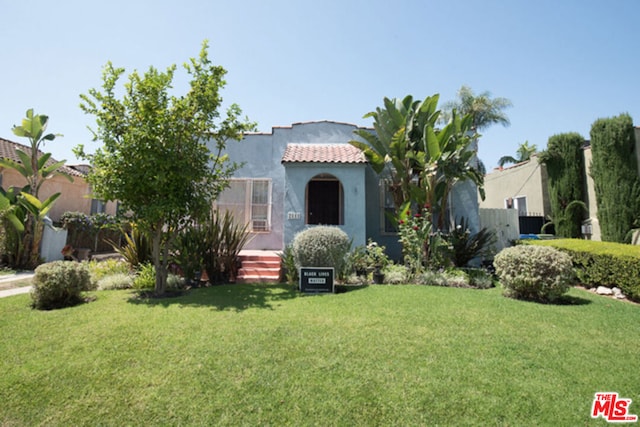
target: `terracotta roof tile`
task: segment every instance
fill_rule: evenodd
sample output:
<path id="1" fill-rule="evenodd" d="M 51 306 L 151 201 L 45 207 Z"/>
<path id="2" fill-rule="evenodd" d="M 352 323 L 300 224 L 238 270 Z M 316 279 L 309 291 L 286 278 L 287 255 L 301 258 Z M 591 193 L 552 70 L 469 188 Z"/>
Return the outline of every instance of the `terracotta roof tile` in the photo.
<path id="1" fill-rule="evenodd" d="M 0 158 L 4 158 L 16 161 L 16 162 L 21 163 L 20 159 L 16 153 L 16 148 L 18 148 L 25 152 L 27 155 L 31 155 L 31 148 L 27 146 L 2 138 L 0 138 Z M 84 177 L 87 175 L 80 171 L 72 168 L 65 165 L 61 169 L 65 172 L 71 176 L 80 177 Z M 46 164 L 49 165 L 58 161 L 50 157 Z M 43 155 L 45 153 L 40 152 L 39 155 Z"/>
<path id="2" fill-rule="evenodd" d="M 287 145 L 282 159 L 282 163 L 292 162 L 315 163 L 367 163 L 366 159 L 361 150 L 349 144 L 317 144 L 293 143 Z"/>

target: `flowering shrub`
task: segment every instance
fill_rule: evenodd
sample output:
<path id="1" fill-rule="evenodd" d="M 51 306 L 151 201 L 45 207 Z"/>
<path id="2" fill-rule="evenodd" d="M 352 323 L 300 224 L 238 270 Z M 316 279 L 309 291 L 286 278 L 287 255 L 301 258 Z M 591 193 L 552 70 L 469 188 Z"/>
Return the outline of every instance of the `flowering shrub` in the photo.
<path id="1" fill-rule="evenodd" d="M 428 243 L 432 229 L 431 215 L 428 209 L 424 208 L 422 212 L 411 216 L 411 210 L 407 208 L 400 216 L 398 223 L 399 238 L 402 248 L 404 262 L 411 274 L 418 274 L 423 271 L 424 265 L 427 259 Z"/>
<path id="2" fill-rule="evenodd" d="M 433 231 L 430 208 L 427 204 L 420 213 L 412 214 L 410 209 L 403 210 L 398 221 L 399 240 L 402 245 L 404 262 L 411 275 L 419 275 L 425 268 L 434 269 L 445 267 L 449 264 L 448 247 L 446 240 L 442 237 L 441 233 Z"/>
<path id="3" fill-rule="evenodd" d="M 545 302 L 552 301 L 558 298 L 568 290 L 575 278 L 571 258 L 565 253 L 550 247 L 521 245 L 502 250 L 495 258 L 494 263 L 498 277 L 505 290 L 505 295 L 518 299 Z"/>

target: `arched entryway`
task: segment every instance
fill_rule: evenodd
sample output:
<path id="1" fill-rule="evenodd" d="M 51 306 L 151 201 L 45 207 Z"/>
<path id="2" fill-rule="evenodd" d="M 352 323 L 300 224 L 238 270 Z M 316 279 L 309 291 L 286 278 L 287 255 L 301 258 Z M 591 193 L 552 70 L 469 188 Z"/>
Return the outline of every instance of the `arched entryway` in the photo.
<path id="1" fill-rule="evenodd" d="M 315 176 L 308 182 L 306 190 L 306 223 L 312 225 L 342 225 L 344 222 L 343 207 L 343 187 L 340 181 L 334 176 L 330 174 L 320 174 Z"/>

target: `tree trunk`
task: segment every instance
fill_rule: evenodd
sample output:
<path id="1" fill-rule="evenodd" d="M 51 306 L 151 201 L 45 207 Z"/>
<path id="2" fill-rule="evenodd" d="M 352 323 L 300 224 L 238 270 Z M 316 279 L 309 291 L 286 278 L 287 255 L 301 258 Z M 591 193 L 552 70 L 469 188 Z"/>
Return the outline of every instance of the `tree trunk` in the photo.
<path id="1" fill-rule="evenodd" d="M 167 280 L 166 268 L 163 264 L 167 261 L 162 259 L 162 249 L 161 245 L 162 239 L 162 227 L 157 227 L 153 234 L 152 241 L 153 249 L 152 247 L 153 260 L 156 274 L 155 293 L 158 297 L 164 295 L 166 291 L 166 278 Z"/>

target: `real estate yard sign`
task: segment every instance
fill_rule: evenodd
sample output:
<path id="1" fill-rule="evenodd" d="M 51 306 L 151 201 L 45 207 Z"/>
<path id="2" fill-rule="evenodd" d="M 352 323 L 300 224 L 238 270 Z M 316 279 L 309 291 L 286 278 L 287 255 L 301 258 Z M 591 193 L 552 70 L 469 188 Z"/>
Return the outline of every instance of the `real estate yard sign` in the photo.
<path id="1" fill-rule="evenodd" d="M 300 291 L 306 293 L 334 293 L 334 269 L 327 267 L 302 267 L 299 274 L 300 280 Z"/>

